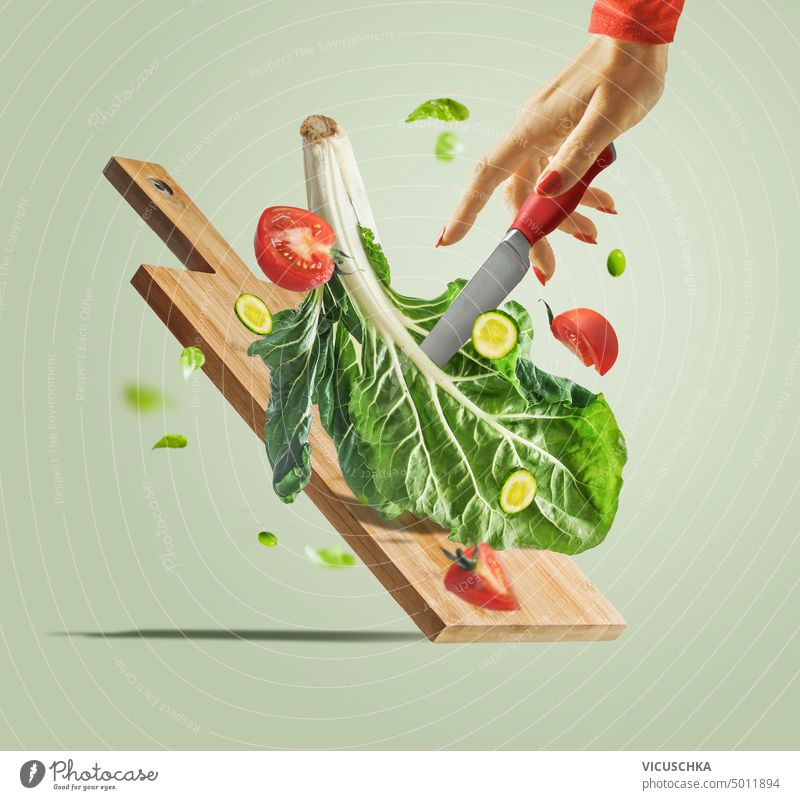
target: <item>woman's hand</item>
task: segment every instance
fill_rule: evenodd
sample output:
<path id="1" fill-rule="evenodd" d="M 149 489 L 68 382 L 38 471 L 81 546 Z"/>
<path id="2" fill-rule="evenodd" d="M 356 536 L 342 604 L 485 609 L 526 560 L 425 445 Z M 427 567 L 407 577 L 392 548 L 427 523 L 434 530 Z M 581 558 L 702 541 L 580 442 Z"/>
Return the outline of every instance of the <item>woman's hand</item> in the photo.
<path id="1" fill-rule="evenodd" d="M 604 36 L 593 36 L 574 61 L 549 83 L 526 100 L 521 107 L 516 124 L 491 151 L 476 163 L 473 176 L 438 243 L 445 246 L 456 243 L 465 236 L 497 186 L 508 179 L 507 195 L 515 214 L 533 188 L 542 195 L 556 196 L 563 193 L 582 177 L 603 148 L 642 119 L 661 97 L 667 66 L 667 45 L 641 44 L 618 40 Z M 595 244 L 597 232 L 594 223 L 587 217 L 575 211 L 559 228 L 581 240 Z M 554 274 L 555 260 L 550 245 L 543 239 L 533 246 L 530 258 L 545 282 Z M 599 189 L 589 188 L 581 204 L 608 213 L 616 213 L 612 196 Z"/>

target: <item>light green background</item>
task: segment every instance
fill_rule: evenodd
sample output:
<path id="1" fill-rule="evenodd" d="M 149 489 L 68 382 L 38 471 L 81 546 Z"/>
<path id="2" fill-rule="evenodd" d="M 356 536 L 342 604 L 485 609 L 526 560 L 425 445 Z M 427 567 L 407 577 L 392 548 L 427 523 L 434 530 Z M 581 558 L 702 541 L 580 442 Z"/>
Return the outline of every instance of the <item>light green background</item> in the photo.
<path id="1" fill-rule="evenodd" d="M 620 512 L 607 543 L 577 560 L 631 623 L 621 640 L 597 644 L 440 646 L 428 644 L 365 567 L 325 572 L 304 559 L 303 547 L 337 544 L 337 535 L 305 497 L 285 507 L 272 495 L 261 445 L 203 375 L 183 383 L 176 343 L 127 282 L 140 261 L 175 266 L 176 260 L 100 176 L 112 153 L 164 163 L 251 265 L 253 224 L 264 205 L 304 202 L 298 125 L 309 112 L 328 112 L 350 130 L 400 288 L 423 295 L 474 269 L 509 220 L 499 195 L 465 243 L 445 252 L 432 246 L 474 161 L 513 120 L 517 104 L 583 44 L 590 2 L 419 3 L 229 2 L 74 3 L 9 0 L 0 13 L 3 154 L 0 192 L 2 392 L 0 603 L 2 610 L 0 744 L 12 748 L 797 748 L 798 736 L 798 417 L 800 351 L 797 160 L 798 5 L 792 1 L 736 3 L 688 0 L 662 102 L 642 125 L 619 140 L 619 162 L 601 182 L 615 193 L 620 215 L 599 217 L 600 246 L 591 249 L 562 234 L 553 238 L 561 266 L 547 293 L 555 308 L 594 304 L 612 318 L 623 343 L 619 363 L 602 382 L 547 336 L 536 281 L 527 282 L 518 295 L 537 313 L 539 362 L 605 391 L 627 435 L 630 454 Z M 422 99 L 454 95 L 471 107 L 463 159 L 445 166 L 432 157 L 435 128 L 398 122 Z M 163 387 L 175 401 L 166 411 L 138 419 L 120 401 L 121 385 L 134 379 Z M 169 636 L 170 630 L 260 630 L 246 640 Z M 166 430 L 188 434 L 188 450 L 149 452 L 149 446 Z M 629 270 L 617 281 L 605 274 L 604 255 L 615 246 L 626 250 Z M 277 532 L 281 546 L 267 551 L 255 541 L 261 528 Z M 161 631 L 163 636 L 102 637 L 139 628 Z"/>

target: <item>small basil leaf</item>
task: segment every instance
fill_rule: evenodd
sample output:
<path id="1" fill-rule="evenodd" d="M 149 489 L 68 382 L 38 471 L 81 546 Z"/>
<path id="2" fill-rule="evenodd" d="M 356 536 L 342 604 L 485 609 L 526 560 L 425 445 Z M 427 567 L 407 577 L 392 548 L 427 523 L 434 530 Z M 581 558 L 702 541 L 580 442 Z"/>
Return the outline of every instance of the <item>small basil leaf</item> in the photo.
<path id="1" fill-rule="evenodd" d="M 343 551 L 340 547 L 336 546 L 316 550 L 306 545 L 305 550 L 306 556 L 312 561 L 320 566 L 337 568 L 354 566 L 356 562 L 355 557 L 350 553 Z"/>
<path id="2" fill-rule="evenodd" d="M 198 347 L 194 346 L 184 347 L 180 355 L 180 363 L 183 373 L 184 380 L 188 380 L 192 373 L 202 368 L 205 362 L 205 357 L 203 351 Z"/>
<path id="3" fill-rule="evenodd" d="M 141 413 L 148 413 L 164 406 L 167 400 L 161 392 L 157 389 L 149 386 L 136 384 L 129 384 L 123 387 L 123 398 L 126 404 L 134 411 Z"/>
<path id="4" fill-rule="evenodd" d="M 408 116 L 404 122 L 409 123 L 415 121 L 433 118 L 448 122 L 466 120 L 469 116 L 469 111 L 466 106 L 450 98 L 438 98 L 426 101 L 413 110 Z"/>
<path id="5" fill-rule="evenodd" d="M 188 441 L 185 436 L 178 434 L 165 434 L 154 444 L 152 449 L 171 448 L 177 449 L 186 448 Z"/>

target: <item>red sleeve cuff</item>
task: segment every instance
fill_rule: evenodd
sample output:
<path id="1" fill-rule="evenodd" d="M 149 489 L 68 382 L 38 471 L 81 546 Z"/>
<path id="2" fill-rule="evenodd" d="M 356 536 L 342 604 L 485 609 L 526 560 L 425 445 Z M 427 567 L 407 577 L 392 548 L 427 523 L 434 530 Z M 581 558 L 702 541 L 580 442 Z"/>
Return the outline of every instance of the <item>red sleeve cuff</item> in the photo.
<path id="1" fill-rule="evenodd" d="M 684 0 L 596 0 L 593 8 L 589 29 L 590 33 L 607 35 L 613 38 L 640 43 L 655 44 L 669 43 L 673 41 L 678 21 L 684 5 Z"/>

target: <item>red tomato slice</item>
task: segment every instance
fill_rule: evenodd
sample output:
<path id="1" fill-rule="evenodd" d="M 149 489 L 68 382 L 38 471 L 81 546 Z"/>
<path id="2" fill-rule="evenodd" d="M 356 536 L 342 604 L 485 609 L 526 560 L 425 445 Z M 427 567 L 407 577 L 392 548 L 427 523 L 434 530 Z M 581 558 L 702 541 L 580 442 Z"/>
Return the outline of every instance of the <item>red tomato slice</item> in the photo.
<path id="1" fill-rule="evenodd" d="M 462 553 L 458 548 L 455 557 L 448 555 L 454 561 L 444 578 L 445 588 L 467 602 L 486 609 L 505 611 L 511 611 L 519 608 L 519 604 L 497 555 L 489 545 L 481 542 L 477 547 L 473 546 Z"/>
<path id="2" fill-rule="evenodd" d="M 330 225 L 322 218 L 310 211 L 288 206 L 276 206 L 265 209 L 260 218 L 255 235 L 255 255 L 261 269 L 270 280 L 284 289 L 300 292 L 308 291 L 324 284 L 331 278 L 335 268 L 332 252 L 335 241 L 335 235 Z"/>
<path id="3" fill-rule="evenodd" d="M 546 304 L 549 317 L 551 330 L 555 337 L 579 357 L 586 366 L 594 365 L 600 375 L 605 375 L 616 362 L 619 349 L 617 335 L 608 320 L 601 314 L 591 309 L 581 308 L 570 310 L 553 317 L 550 307 Z"/>

